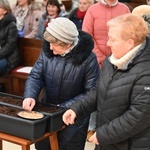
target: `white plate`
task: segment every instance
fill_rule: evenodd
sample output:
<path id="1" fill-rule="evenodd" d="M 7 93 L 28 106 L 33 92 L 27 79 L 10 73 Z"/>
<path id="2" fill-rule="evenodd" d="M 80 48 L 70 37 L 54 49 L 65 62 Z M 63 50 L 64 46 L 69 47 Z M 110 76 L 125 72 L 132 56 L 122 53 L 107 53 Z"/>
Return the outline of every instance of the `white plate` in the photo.
<path id="1" fill-rule="evenodd" d="M 23 118 L 30 119 L 40 119 L 44 117 L 44 115 L 42 113 L 34 111 L 21 111 L 17 113 L 17 115 Z"/>

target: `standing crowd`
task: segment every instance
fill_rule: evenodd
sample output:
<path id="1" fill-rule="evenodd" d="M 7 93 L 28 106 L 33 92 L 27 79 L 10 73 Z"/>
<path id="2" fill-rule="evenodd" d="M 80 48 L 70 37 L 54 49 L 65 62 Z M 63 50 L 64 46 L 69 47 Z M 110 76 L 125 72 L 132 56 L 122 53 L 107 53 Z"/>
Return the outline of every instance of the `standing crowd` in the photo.
<path id="1" fill-rule="evenodd" d="M 121 1 L 115 0 L 101 0 L 97 1 L 91 0 L 78 0 L 73 4 L 71 10 L 66 10 L 65 6 L 57 0 L 45 0 L 41 1 L 29 0 L 17 0 L 16 5 L 10 6 L 8 0 L 0 0 L 0 76 L 7 74 L 19 65 L 21 55 L 17 46 L 18 38 L 32 38 L 43 41 L 41 52 L 28 77 L 25 85 L 24 98 L 22 106 L 25 110 L 31 111 L 39 100 L 39 95 L 42 95 L 40 101 L 53 104 L 67 109 L 62 118 L 66 125 L 65 128 L 58 132 L 58 138 L 59 150 L 84 150 L 85 142 L 88 141 L 95 144 L 95 150 L 150 150 L 150 55 L 150 36 L 150 11 L 149 0 L 147 0 L 147 4 L 135 7 L 132 11 L 125 3 L 131 0 L 125 0 Z M 52 143 L 47 139 L 35 144 L 36 150 L 49 150 Z M 0 90 L 2 85 L 0 83 Z"/>

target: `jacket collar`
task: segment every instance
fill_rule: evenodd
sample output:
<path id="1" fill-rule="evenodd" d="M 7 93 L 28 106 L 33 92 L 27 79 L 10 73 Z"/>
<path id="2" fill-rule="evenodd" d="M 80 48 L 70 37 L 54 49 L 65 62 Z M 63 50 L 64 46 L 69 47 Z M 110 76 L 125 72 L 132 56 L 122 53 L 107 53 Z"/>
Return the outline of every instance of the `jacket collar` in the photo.
<path id="1" fill-rule="evenodd" d="M 118 0 L 116 0 L 116 2 L 110 5 L 104 0 L 99 1 L 104 5 L 114 7 L 112 6 L 116 6 L 118 4 Z"/>
<path id="2" fill-rule="evenodd" d="M 70 60 L 75 64 L 79 65 L 80 64 L 89 57 L 90 53 L 91 54 L 94 47 L 94 42 L 91 36 L 87 33 L 83 31 L 79 31 L 79 40 L 78 42 L 69 53 L 68 53 L 62 58 Z M 52 50 L 50 50 L 49 41 L 48 43 L 45 39 L 43 42 L 43 44 L 42 51 L 44 52 L 46 56 L 50 58 L 51 57 L 61 57 L 63 56 L 58 55 L 54 55 Z"/>
<path id="3" fill-rule="evenodd" d="M 129 63 L 130 61 L 131 63 L 131 61 L 136 55 L 140 49 L 138 48 L 140 48 L 142 44 L 141 44 L 139 45 L 138 45 L 135 47 L 130 51 L 122 57 L 119 59 L 115 58 L 112 53 L 111 57 L 110 55 L 110 62 L 114 65 L 119 69 L 123 69 L 122 70 L 126 69 Z"/>

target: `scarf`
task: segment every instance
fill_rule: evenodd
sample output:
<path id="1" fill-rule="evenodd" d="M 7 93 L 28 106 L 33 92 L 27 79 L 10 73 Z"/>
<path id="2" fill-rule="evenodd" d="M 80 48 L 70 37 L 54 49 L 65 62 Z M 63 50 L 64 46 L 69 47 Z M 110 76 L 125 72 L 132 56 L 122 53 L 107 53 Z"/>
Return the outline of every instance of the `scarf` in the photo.
<path id="1" fill-rule="evenodd" d="M 126 67 L 129 63 L 135 56 L 137 52 L 138 52 L 140 47 L 142 44 L 138 45 L 135 47 L 130 51 L 122 57 L 119 59 L 115 58 L 112 53 L 111 57 L 110 55 L 110 61 L 113 65 L 117 66 L 118 69 L 122 69 L 122 70 L 126 68 Z"/>
<path id="2" fill-rule="evenodd" d="M 101 0 L 101 3 L 105 5 L 112 6 L 110 7 L 115 6 L 118 4 L 118 0 L 115 0 L 117 1 L 110 5 L 105 1 L 107 0 Z"/>
<path id="3" fill-rule="evenodd" d="M 23 8 L 19 6 L 18 6 L 17 10 L 18 9 L 16 14 L 17 28 L 19 31 L 23 30 L 25 19 L 28 13 L 29 9 L 27 6 L 27 8 Z"/>
<path id="4" fill-rule="evenodd" d="M 86 11 L 82 12 L 78 9 L 77 12 L 77 18 L 82 19 L 83 19 L 86 13 Z"/>
<path id="5" fill-rule="evenodd" d="M 46 16 L 45 27 L 45 28 L 48 27 L 48 23 L 52 20 L 50 19 L 54 19 L 58 17 L 58 14 L 57 14 L 53 16 L 51 16 L 47 14 Z"/>

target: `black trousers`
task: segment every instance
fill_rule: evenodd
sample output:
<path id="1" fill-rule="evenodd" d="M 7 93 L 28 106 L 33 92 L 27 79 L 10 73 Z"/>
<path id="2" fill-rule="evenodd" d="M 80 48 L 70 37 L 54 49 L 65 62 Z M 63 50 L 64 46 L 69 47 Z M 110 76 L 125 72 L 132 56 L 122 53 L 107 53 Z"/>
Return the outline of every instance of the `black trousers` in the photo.
<path id="1" fill-rule="evenodd" d="M 81 119 L 76 120 L 76 123 L 72 125 L 70 125 L 66 127 L 62 130 L 58 132 L 58 136 L 59 150 L 84 150 L 86 139 L 87 133 L 89 122 L 89 115 L 87 118 Z M 50 144 L 54 144 L 53 143 L 49 143 L 49 139 L 47 139 L 42 141 L 41 141 L 35 144 L 35 148 L 38 150 L 50 150 Z"/>

